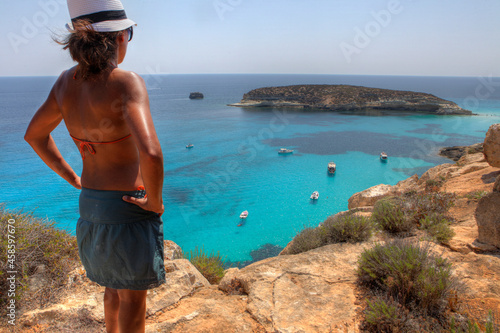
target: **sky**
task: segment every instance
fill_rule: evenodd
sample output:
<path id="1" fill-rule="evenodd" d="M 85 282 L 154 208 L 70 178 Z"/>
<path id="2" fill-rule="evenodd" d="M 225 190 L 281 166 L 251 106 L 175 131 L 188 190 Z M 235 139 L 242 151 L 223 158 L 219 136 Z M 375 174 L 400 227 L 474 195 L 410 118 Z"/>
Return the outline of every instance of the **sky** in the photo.
<path id="1" fill-rule="evenodd" d="M 462 76 L 500 76 L 500 1 L 496 0 L 122 0 L 128 17 L 138 23 L 125 60 L 119 67 L 142 74 L 254 73 L 380 75 Z M 74 65 L 68 53 L 52 40 L 51 35 L 65 35 L 64 24 L 70 20 L 65 0 L 3 0 L 0 4 L 0 76 L 54 76 Z"/>

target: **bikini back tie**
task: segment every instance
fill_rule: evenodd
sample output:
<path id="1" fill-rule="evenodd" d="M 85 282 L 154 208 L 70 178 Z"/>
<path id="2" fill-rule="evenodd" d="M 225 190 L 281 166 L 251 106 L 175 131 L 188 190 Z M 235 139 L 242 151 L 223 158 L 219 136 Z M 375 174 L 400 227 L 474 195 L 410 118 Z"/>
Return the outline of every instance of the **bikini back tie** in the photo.
<path id="1" fill-rule="evenodd" d="M 131 134 L 128 135 L 124 137 L 113 141 L 103 142 L 95 142 L 83 140 L 76 138 L 70 134 L 71 138 L 74 140 L 79 142 L 79 150 L 81 154 L 83 161 L 85 158 L 85 147 L 91 155 L 95 155 L 96 152 L 93 146 L 93 145 L 98 144 L 110 144 L 119 142 L 131 137 Z"/>

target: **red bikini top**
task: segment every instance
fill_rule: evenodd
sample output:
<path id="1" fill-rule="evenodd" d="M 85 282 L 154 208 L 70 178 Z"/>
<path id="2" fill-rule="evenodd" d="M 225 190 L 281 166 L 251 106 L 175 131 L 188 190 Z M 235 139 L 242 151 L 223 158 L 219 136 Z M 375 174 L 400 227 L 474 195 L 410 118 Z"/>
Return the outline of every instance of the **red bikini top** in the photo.
<path id="1" fill-rule="evenodd" d="M 119 142 L 131 137 L 131 134 L 117 140 L 105 142 L 93 142 L 79 139 L 74 137 L 70 134 L 71 138 L 74 140 L 79 142 L 80 144 L 79 150 L 81 154 L 83 161 L 85 158 L 85 148 L 87 148 L 88 152 L 93 155 L 96 153 L 94 147 L 91 145 L 98 144 L 110 144 Z"/>

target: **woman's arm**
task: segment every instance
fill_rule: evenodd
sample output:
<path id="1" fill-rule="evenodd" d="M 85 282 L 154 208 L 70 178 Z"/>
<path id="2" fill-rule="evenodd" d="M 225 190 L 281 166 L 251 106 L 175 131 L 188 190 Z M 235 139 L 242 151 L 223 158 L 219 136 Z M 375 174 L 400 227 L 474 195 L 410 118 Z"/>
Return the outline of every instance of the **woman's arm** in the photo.
<path id="1" fill-rule="evenodd" d="M 77 189 L 81 189 L 81 185 L 80 178 L 63 158 L 50 133 L 56 128 L 63 118 L 56 100 L 54 91 L 57 84 L 56 82 L 47 99 L 34 115 L 26 131 L 24 138 L 31 146 L 40 157 L 51 169 Z"/>
<path id="2" fill-rule="evenodd" d="M 141 174 L 148 198 L 140 199 L 129 197 L 124 197 L 124 200 L 138 205 L 144 209 L 156 212 L 162 214 L 164 209 L 162 199 L 163 177 L 163 157 L 161 147 L 154 126 L 150 111 L 148 93 L 144 81 L 139 75 L 130 72 L 126 72 L 122 74 L 127 77 L 124 81 L 125 100 L 123 106 L 123 117 L 130 129 L 131 133 L 139 152 Z"/>

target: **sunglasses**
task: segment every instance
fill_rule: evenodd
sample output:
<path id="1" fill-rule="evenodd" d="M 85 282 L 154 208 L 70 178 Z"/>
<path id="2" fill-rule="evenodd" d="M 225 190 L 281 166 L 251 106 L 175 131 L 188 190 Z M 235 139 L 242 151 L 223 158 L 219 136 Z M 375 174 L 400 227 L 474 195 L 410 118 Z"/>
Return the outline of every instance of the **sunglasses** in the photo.
<path id="1" fill-rule="evenodd" d="M 133 36 L 133 26 L 129 27 L 127 30 L 129 35 L 128 42 L 130 42 L 132 40 Z"/>

